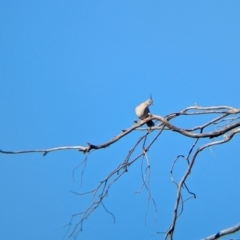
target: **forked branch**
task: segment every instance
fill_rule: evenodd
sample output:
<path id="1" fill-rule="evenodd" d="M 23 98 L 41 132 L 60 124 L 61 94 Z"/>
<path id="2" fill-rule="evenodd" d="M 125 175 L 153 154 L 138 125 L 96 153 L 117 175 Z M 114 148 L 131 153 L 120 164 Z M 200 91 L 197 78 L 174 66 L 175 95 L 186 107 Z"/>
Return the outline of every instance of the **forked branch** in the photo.
<path id="1" fill-rule="evenodd" d="M 108 147 L 118 142 L 118 141 L 134 131 L 144 131 L 143 135 L 137 140 L 130 150 L 128 150 L 125 159 L 103 179 L 99 182 L 95 188 L 83 193 L 74 193 L 80 196 L 90 194 L 92 198 L 92 201 L 87 208 L 79 213 L 73 215 L 67 225 L 69 228 L 69 237 L 76 238 L 81 231 L 83 222 L 101 205 L 108 194 L 111 187 L 117 181 L 127 172 L 129 167 L 140 159 L 146 159 L 146 169 L 141 171 L 142 177 L 142 186 L 140 192 L 144 187 L 148 193 L 148 205 L 151 201 L 155 207 L 156 212 L 156 205 L 150 190 L 150 160 L 148 157 L 148 153 L 153 145 L 157 141 L 164 131 L 171 131 L 179 134 L 185 137 L 193 138 L 194 141 L 188 152 L 187 156 L 180 154 L 175 159 L 170 170 L 170 177 L 176 188 L 176 198 L 173 210 L 173 217 L 168 229 L 165 233 L 164 240 L 168 239 L 172 240 L 175 232 L 177 220 L 183 212 L 185 203 L 188 199 L 197 197 L 189 189 L 186 182 L 192 170 L 200 152 L 215 145 L 223 144 L 231 140 L 235 134 L 240 133 L 240 109 L 235 108 L 228 106 L 222 106 L 202 107 L 195 105 L 184 109 L 178 112 L 169 114 L 164 117 L 157 115 L 151 115 L 142 121 L 137 122 L 128 128 L 121 131 L 109 141 L 101 144 L 95 144 L 89 143 L 85 146 L 78 145 L 76 146 L 66 146 L 43 149 L 39 149 L 15 151 L 10 151 L 0 150 L 1 154 L 13 154 L 42 153 L 44 157 L 46 154 L 54 151 L 67 150 L 77 150 L 83 153 L 87 153 Z M 172 123 L 172 119 L 177 119 L 182 116 L 195 117 L 200 115 L 213 115 L 212 119 L 200 125 L 197 125 L 191 128 L 182 128 Z M 176 162 L 183 158 L 187 164 L 185 172 L 180 181 L 176 181 L 174 177 L 174 169 Z M 206 238 L 207 240 L 214 239 L 218 236 L 235 232 L 240 230 L 239 224 L 237 226 L 221 231 L 217 234 Z M 140 128 L 151 119 L 156 122 L 155 126 L 150 128 Z M 82 177 L 86 163 L 90 157 L 85 157 L 82 163 L 83 169 L 81 176 Z M 185 188 L 190 197 L 184 200 L 182 192 Z M 209 142 L 199 146 L 200 142 L 202 138 L 209 139 Z M 77 219 L 77 223 L 72 227 L 73 220 Z M 104 207 L 105 211 L 110 212 Z M 135 157 L 132 156 L 135 152 Z"/>

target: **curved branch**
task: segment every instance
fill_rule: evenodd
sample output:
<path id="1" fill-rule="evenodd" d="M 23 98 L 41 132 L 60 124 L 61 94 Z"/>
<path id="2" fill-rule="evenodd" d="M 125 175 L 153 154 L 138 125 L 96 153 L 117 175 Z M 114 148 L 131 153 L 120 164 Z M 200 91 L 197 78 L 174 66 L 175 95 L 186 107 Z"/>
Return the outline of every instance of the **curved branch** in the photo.
<path id="1" fill-rule="evenodd" d="M 183 177 L 180 181 L 177 188 L 177 195 L 173 213 L 173 219 L 170 227 L 165 236 L 165 239 L 169 238 L 168 237 L 172 238 L 174 231 L 178 215 L 178 210 L 180 202 L 181 197 L 181 193 L 182 187 L 184 184 L 187 178 L 190 174 L 197 157 L 197 156 L 200 152 L 206 148 L 216 145 L 222 144 L 229 141 L 236 133 L 240 132 L 240 129 L 235 129 L 227 136 L 225 136 L 225 139 L 209 143 L 206 144 L 198 148 L 196 152 L 195 152 L 189 165 Z"/>

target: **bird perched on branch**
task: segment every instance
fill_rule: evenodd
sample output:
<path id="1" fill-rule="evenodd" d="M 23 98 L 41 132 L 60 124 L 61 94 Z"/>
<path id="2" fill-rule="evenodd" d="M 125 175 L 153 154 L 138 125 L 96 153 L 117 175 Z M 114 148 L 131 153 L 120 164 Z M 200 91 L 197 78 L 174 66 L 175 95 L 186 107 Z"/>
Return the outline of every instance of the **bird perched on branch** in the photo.
<path id="1" fill-rule="evenodd" d="M 149 99 L 144 102 L 140 104 L 135 108 L 135 112 L 138 118 L 142 120 L 143 120 L 148 117 L 150 112 L 148 107 L 153 104 L 153 101 L 151 96 L 150 95 L 150 99 Z M 152 120 L 148 120 L 150 121 L 146 122 L 147 126 L 150 127 L 154 126 L 154 122 Z"/>

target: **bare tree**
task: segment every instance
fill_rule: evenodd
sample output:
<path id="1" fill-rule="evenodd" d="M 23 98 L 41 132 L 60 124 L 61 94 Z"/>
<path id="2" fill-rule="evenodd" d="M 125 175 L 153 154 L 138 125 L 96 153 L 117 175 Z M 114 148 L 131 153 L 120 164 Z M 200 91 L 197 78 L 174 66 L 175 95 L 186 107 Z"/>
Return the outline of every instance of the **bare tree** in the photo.
<path id="1" fill-rule="evenodd" d="M 0 150 L 1 154 L 15 154 L 40 153 L 44 156 L 50 152 L 64 150 L 77 150 L 86 155 L 81 164 L 82 168 L 82 176 L 90 153 L 110 146 L 134 131 L 142 131 L 142 135 L 127 152 L 125 159 L 103 179 L 99 183 L 95 188 L 87 192 L 75 194 L 82 195 L 91 194 L 93 200 L 86 209 L 79 213 L 72 215 L 70 222 L 65 226 L 69 227 L 68 237 L 76 238 L 82 230 L 82 224 L 101 204 L 108 213 L 110 213 L 114 219 L 114 215 L 107 210 L 103 204 L 103 200 L 105 199 L 114 183 L 120 179 L 137 160 L 144 158 L 148 166 L 142 172 L 142 185 L 148 192 L 148 201 L 153 203 L 156 208 L 156 205 L 151 193 L 149 180 L 150 166 L 150 162 L 148 157 L 148 153 L 153 145 L 160 137 L 164 131 L 172 131 L 185 137 L 193 139 L 193 143 L 188 152 L 188 156 L 179 155 L 173 160 L 170 172 L 171 181 L 176 187 L 176 196 L 175 203 L 173 207 L 172 220 L 169 224 L 169 228 L 164 233 L 165 240 L 174 238 L 175 229 L 178 219 L 183 212 L 185 201 L 196 197 L 194 193 L 189 190 L 186 182 L 192 170 L 200 152 L 215 145 L 223 144 L 231 140 L 235 134 L 240 133 L 240 109 L 227 106 L 220 106 L 202 107 L 195 105 L 184 109 L 178 112 L 170 114 L 164 117 L 157 115 L 151 115 L 142 121 L 136 122 L 132 126 L 127 129 L 122 130 L 119 134 L 108 141 L 99 145 L 88 143 L 87 146 L 67 146 L 45 149 L 41 149 L 18 151 L 6 151 Z M 182 116 L 197 116 L 202 114 L 211 116 L 210 120 L 200 125 L 195 126 L 191 128 L 181 128 L 172 124 L 171 121 Z M 180 180 L 176 181 L 174 177 L 174 170 L 176 162 L 182 158 L 188 163 L 185 171 Z M 240 224 L 235 225 L 203 239 L 208 240 L 217 239 L 227 234 L 231 234 L 240 230 Z M 155 126 L 148 128 L 141 128 L 144 124 L 151 120 L 155 121 Z M 183 189 L 186 189 L 189 195 L 187 199 L 184 199 L 182 193 Z M 78 219 L 76 224 L 71 229 L 72 221 L 77 218 Z M 200 142 L 201 139 L 207 139 L 208 141 L 201 145 Z M 133 157 L 133 152 L 138 155 Z M 150 141 L 146 140 L 152 136 Z M 141 151 L 137 152 L 140 146 Z"/>

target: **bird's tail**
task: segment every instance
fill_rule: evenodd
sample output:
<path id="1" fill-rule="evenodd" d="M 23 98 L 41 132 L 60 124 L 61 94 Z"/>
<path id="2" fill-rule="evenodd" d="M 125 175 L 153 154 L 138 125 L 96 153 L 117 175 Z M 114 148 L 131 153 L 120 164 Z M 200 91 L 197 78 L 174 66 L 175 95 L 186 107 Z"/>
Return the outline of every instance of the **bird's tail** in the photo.
<path id="1" fill-rule="evenodd" d="M 151 120 L 147 122 L 146 123 L 148 127 L 153 127 L 155 125 L 153 121 Z"/>

